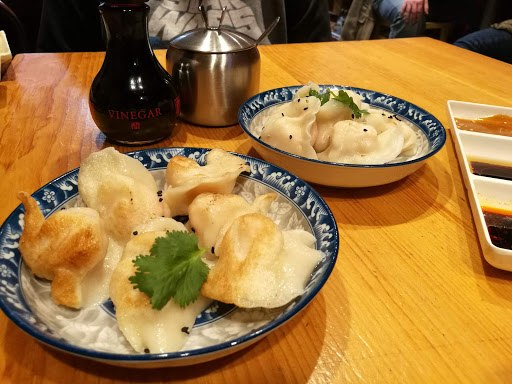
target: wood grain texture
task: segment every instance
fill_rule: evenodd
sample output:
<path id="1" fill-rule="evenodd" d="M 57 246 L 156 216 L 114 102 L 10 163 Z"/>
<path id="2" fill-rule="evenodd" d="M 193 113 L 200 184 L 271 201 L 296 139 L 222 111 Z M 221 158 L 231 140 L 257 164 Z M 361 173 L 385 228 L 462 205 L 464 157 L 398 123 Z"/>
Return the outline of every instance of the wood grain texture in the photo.
<path id="1" fill-rule="evenodd" d="M 304 311 L 289 322 L 248 349 L 216 361 L 186 368 L 160 369 L 150 371 L 116 368 L 55 351 L 37 342 L 0 314 L 0 383 L 109 383 L 220 382 L 279 383 L 469 382 L 473 383 L 510 382 L 512 375 L 512 274 L 490 267 L 483 259 L 452 141 L 449 134 L 445 147 L 418 171 L 405 179 L 387 186 L 350 190 L 315 187 L 333 211 L 340 231 L 340 251 L 337 265 L 322 291 Z M 432 113 L 450 130 L 446 102 L 451 99 L 512 107 L 512 66 L 429 38 L 260 46 L 262 62 L 261 90 L 309 82 L 347 85 L 375 90 L 408 100 Z M 89 114 L 88 97 L 89 87 L 103 60 L 104 53 L 18 54 L 0 83 L 0 191 L 3 200 L 0 209 L 0 220 L 4 220 L 17 205 L 16 192 L 22 189 L 31 193 L 56 177 L 76 167 L 90 153 L 111 145 L 96 128 Z M 217 147 L 259 157 L 239 127 L 205 128 L 180 122 L 170 138 L 151 146 L 138 147 L 114 146 L 123 152 L 144 148 L 171 146 Z M 157 56 L 163 62 L 166 52 L 158 51 Z"/>

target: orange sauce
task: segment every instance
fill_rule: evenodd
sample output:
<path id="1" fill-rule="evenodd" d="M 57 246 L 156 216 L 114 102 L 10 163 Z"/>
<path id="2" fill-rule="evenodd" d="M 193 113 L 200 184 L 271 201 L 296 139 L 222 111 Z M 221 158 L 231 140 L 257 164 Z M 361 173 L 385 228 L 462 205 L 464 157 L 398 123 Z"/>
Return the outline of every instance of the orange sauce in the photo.
<path id="1" fill-rule="evenodd" d="M 512 137 L 512 116 L 500 114 L 490 116 L 476 119 L 472 120 L 469 119 L 455 118 L 455 120 L 458 129 L 469 131 L 499 135 Z"/>
<path id="2" fill-rule="evenodd" d="M 512 249 L 512 211 L 493 207 L 481 206 L 488 231 L 492 242 L 495 246 L 506 249 Z"/>

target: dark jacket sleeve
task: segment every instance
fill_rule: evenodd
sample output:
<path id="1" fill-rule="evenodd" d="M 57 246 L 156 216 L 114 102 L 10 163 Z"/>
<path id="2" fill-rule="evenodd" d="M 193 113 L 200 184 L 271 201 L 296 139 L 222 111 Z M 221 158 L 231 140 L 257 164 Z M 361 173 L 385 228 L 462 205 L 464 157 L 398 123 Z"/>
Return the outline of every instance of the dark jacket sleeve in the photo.
<path id="1" fill-rule="evenodd" d="M 285 0 L 286 18 L 288 43 L 312 42 L 331 41 L 331 36 L 330 21 L 328 9 L 328 4 L 327 0 Z"/>
<path id="2" fill-rule="evenodd" d="M 105 50 L 105 44 L 103 38 L 101 17 L 98 10 L 100 0 L 44 0 L 43 5 L 37 45 L 37 52 L 67 52 L 72 51 L 76 52 L 99 51 Z"/>

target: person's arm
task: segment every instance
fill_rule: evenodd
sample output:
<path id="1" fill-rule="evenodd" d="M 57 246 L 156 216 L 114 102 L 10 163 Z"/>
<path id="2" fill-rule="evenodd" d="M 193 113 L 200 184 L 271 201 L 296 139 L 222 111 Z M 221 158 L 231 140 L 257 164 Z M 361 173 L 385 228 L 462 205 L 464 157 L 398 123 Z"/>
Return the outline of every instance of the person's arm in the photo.
<path id="1" fill-rule="evenodd" d="M 102 35 L 102 26 L 101 17 L 98 10 L 100 0 L 44 0 L 43 5 L 37 47 L 37 52 L 67 52 L 71 51 L 80 52 L 105 50 L 105 46 Z"/>
<path id="2" fill-rule="evenodd" d="M 406 22 L 414 23 L 418 21 L 421 17 L 423 13 L 428 14 L 429 8 L 428 0 L 405 0 L 401 10 L 401 14 L 405 17 Z"/>
<path id="3" fill-rule="evenodd" d="M 285 0 L 287 34 L 289 43 L 310 42 L 331 41 L 331 36 L 330 21 L 327 0 Z"/>

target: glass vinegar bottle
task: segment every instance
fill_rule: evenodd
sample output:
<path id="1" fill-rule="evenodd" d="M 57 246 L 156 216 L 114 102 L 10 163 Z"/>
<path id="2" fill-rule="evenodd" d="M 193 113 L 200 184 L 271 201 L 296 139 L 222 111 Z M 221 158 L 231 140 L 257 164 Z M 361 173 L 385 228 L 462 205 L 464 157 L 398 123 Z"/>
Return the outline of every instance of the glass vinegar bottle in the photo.
<path id="1" fill-rule="evenodd" d="M 102 66 L 91 85 L 90 94 L 90 109 L 94 122 L 109 140 L 124 144 L 141 145 L 164 139 L 170 135 L 179 115 L 180 100 L 178 91 L 172 78 L 160 64 L 150 46 L 147 27 L 149 8 L 143 0 L 125 0 L 120 2 L 112 1 L 102 3 L 99 8 L 106 30 L 106 55 Z"/>

